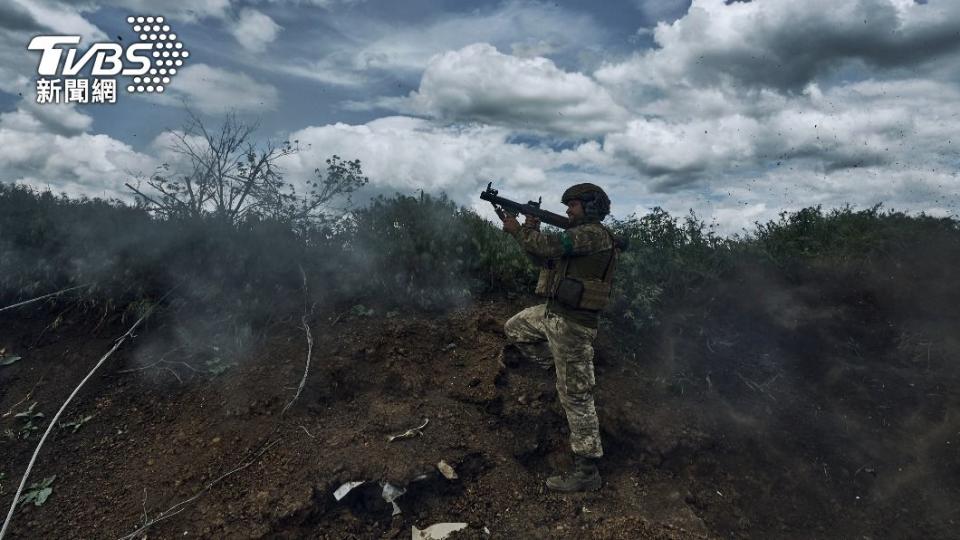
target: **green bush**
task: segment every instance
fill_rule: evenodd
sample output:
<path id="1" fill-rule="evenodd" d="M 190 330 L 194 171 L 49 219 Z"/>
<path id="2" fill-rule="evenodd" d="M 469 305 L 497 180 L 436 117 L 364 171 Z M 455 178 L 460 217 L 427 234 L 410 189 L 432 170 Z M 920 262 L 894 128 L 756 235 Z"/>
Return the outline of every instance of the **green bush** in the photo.
<path id="1" fill-rule="evenodd" d="M 178 296 L 201 311 L 233 310 L 258 321 L 288 307 L 303 306 L 301 266 L 309 277 L 311 300 L 332 305 L 364 302 L 392 307 L 413 306 L 426 309 L 439 309 L 460 304 L 476 294 L 533 286 L 534 270 L 514 241 L 475 213 L 459 207 L 443 195 L 381 197 L 338 221 L 317 221 L 310 227 L 295 226 L 287 221 L 261 218 L 253 214 L 236 225 L 214 218 L 156 219 L 143 210 L 117 202 L 40 193 L 24 187 L 0 184 L 0 298 L 19 299 L 82 283 L 95 282 L 87 296 L 121 306 L 157 298 L 177 285 Z"/>
<path id="2" fill-rule="evenodd" d="M 951 236 L 955 245 L 957 239 L 958 221 L 948 218 L 936 218 L 922 214 L 914 217 L 894 210 L 883 211 L 880 204 L 867 209 L 855 211 L 848 205 L 825 213 L 820 206 L 806 208 L 790 213 L 782 212 L 778 220 L 765 223 L 756 223 L 756 230 L 752 237 L 745 239 L 741 246 L 745 252 L 772 263 L 788 278 L 799 279 L 811 268 L 824 268 L 831 272 L 869 264 L 872 259 L 889 257 L 904 254 L 918 242 Z"/>
<path id="3" fill-rule="evenodd" d="M 414 197 L 397 194 L 394 198 L 378 197 L 367 206 L 353 213 L 346 227 L 340 234 L 347 253 L 341 275 L 361 277 L 363 281 L 347 284 L 350 290 L 365 290 L 380 299 L 396 304 L 412 304 L 422 308 L 432 309 L 461 303 L 476 294 L 505 289 L 514 290 L 533 282 L 533 269 L 515 242 L 472 211 L 459 207 L 444 195 L 437 197 L 424 194 Z M 350 271 L 357 268 L 364 269 L 359 273 Z"/>
<path id="4" fill-rule="evenodd" d="M 660 208 L 654 208 L 652 212 L 640 218 L 633 216 L 625 220 L 613 220 L 609 225 L 613 232 L 629 241 L 629 248 L 621 254 L 615 278 L 613 302 L 608 316 L 614 321 L 629 320 L 635 330 L 649 329 L 657 324 L 659 311 L 669 302 L 680 298 L 688 291 L 720 278 L 731 265 L 731 242 L 718 236 L 692 213 L 681 221 Z"/>

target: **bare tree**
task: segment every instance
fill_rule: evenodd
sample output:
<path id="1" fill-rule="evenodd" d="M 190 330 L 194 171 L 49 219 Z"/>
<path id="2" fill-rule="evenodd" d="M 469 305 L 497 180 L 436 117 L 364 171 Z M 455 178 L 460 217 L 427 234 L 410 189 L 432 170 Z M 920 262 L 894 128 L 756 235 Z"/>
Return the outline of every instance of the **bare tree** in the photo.
<path id="1" fill-rule="evenodd" d="M 149 178 L 139 178 L 136 186 L 126 183 L 141 206 L 166 219 L 213 217 L 236 225 L 251 217 L 270 218 L 294 222 L 313 220 L 324 217 L 329 202 L 338 197 L 346 197 L 367 183 L 369 179 L 363 175 L 359 160 L 345 161 L 335 155 L 326 160 L 327 168 L 325 176 L 319 168 L 314 171 L 315 178 L 307 183 L 308 191 L 304 196 L 298 195 L 293 185 L 285 181 L 278 163 L 282 158 L 301 151 L 298 142 L 285 141 L 278 146 L 268 141 L 259 146 L 252 140 L 257 126 L 243 122 L 230 113 L 216 132 L 208 130 L 199 117 L 192 113 L 182 131 L 171 131 L 174 141 L 169 149 L 185 158 L 185 166 L 176 168 L 164 162 Z"/>

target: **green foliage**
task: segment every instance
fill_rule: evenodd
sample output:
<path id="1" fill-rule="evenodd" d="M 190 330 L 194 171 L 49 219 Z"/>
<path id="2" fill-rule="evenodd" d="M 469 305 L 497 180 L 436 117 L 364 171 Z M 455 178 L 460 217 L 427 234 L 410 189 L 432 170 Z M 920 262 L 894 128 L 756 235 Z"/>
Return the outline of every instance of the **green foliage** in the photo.
<path id="1" fill-rule="evenodd" d="M 218 357 L 213 358 L 205 361 L 206 368 L 206 372 L 214 376 L 223 374 L 237 365 L 234 363 L 227 362 Z"/>
<path id="2" fill-rule="evenodd" d="M 42 412 L 36 411 L 37 402 L 33 402 L 27 410 L 17 413 L 14 417 L 20 420 L 22 424 L 19 430 L 18 435 L 20 439 L 28 439 L 32 433 L 38 431 L 45 416 Z"/>
<path id="3" fill-rule="evenodd" d="M 741 246 L 746 253 L 769 261 L 788 277 L 797 278 L 812 266 L 836 269 L 864 263 L 876 257 L 887 257 L 894 253 L 903 253 L 920 240 L 931 241 L 935 238 L 946 238 L 955 246 L 957 242 L 958 222 L 948 218 L 936 218 L 924 215 L 912 216 L 892 210 L 882 211 L 882 205 L 878 204 L 868 209 L 855 211 L 848 205 L 825 213 L 820 206 L 807 208 L 791 213 L 781 213 L 778 220 L 756 225 L 756 231 L 752 237 L 745 240 Z"/>
<path id="4" fill-rule="evenodd" d="M 362 304 L 356 304 L 350 309 L 350 314 L 355 317 L 369 317 L 375 315 L 375 310 L 371 308 L 368 308 Z"/>
<path id="5" fill-rule="evenodd" d="M 378 197 L 366 207 L 354 212 L 344 231 L 346 251 L 344 278 L 349 269 L 361 268 L 363 281 L 349 285 L 375 294 L 379 301 L 431 309 L 462 303 L 474 294 L 502 288 L 513 289 L 522 282 L 530 282 L 533 270 L 516 243 L 473 212 L 459 207 L 444 195 L 436 197 L 425 194 L 415 197 L 397 194 L 394 198 Z"/>
<path id="6" fill-rule="evenodd" d="M 647 329 L 657 325 L 657 314 L 666 302 L 680 298 L 683 294 L 704 284 L 719 279 L 731 265 L 731 242 L 716 235 L 692 213 L 681 222 L 662 209 L 657 208 L 641 218 L 631 217 L 623 221 L 613 220 L 610 226 L 614 233 L 629 239 L 629 248 L 621 254 L 615 278 L 614 301 L 609 314 L 614 321 L 627 319 L 637 331 Z"/>
<path id="7" fill-rule="evenodd" d="M 94 415 L 85 415 L 87 416 L 82 416 L 72 421 L 62 423 L 58 424 L 61 429 L 72 429 L 71 433 L 76 433 L 82 426 L 88 422 L 93 419 Z"/>
<path id="8" fill-rule="evenodd" d="M 32 503 L 37 507 L 42 506 L 49 498 L 53 491 L 52 485 L 56 478 L 55 474 L 39 482 L 31 484 L 17 502 L 21 508 L 28 503 Z"/>

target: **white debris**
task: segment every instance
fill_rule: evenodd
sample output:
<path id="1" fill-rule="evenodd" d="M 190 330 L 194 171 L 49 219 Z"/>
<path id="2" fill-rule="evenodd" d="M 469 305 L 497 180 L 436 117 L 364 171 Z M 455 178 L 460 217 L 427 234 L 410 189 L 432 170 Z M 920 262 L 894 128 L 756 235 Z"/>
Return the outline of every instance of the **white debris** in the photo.
<path id="1" fill-rule="evenodd" d="M 445 460 L 441 460 L 436 466 L 443 476 L 448 480 L 454 480 L 458 478 L 458 476 L 453 467 L 448 464 Z"/>
<path id="2" fill-rule="evenodd" d="M 425 418 L 420 426 L 409 429 L 406 431 L 397 435 L 387 436 L 387 442 L 392 442 L 396 440 L 401 440 L 409 438 L 423 436 L 423 430 L 427 425 L 429 423 L 429 419 Z"/>
<path id="3" fill-rule="evenodd" d="M 340 501 L 344 497 L 352 490 L 358 486 L 364 484 L 366 481 L 351 481 L 343 484 L 334 491 L 335 500 Z"/>
<path id="4" fill-rule="evenodd" d="M 468 523 L 440 523 L 429 526 L 425 529 L 421 530 L 412 525 L 412 540 L 441 540 L 445 539 L 454 532 L 467 528 Z"/>
<path id="5" fill-rule="evenodd" d="M 406 493 L 406 489 L 394 486 L 388 482 L 383 484 L 382 496 L 384 500 L 392 505 L 393 509 L 392 515 L 394 516 L 400 514 L 401 510 L 394 500 Z"/>

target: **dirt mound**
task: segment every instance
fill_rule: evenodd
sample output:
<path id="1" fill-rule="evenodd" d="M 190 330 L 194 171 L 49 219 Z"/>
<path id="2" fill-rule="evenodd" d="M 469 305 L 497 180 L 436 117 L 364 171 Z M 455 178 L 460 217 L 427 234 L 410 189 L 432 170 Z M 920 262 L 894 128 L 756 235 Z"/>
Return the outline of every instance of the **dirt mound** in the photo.
<path id="1" fill-rule="evenodd" d="M 543 490 L 545 476 L 570 465 L 565 426 L 550 373 L 526 364 L 504 368 L 496 359 L 503 342 L 502 322 L 534 299 L 484 302 L 441 317 L 354 312 L 309 320 L 315 345 L 305 392 L 284 415 L 303 374 L 307 345 L 296 318 L 281 322 L 241 344 L 205 340 L 178 327 L 172 316 L 141 331 L 80 394 L 64 419 L 81 425 L 58 428 L 45 446 L 32 479 L 56 476 L 51 497 L 41 506 L 25 506 L 13 524 L 14 537 L 121 537 L 162 516 L 148 531 L 149 537 L 407 538 L 412 528 L 450 521 L 469 523 L 457 538 L 927 537 L 949 538 L 960 515 L 960 429 L 956 367 L 950 360 L 960 347 L 949 331 L 957 317 L 908 307 L 902 298 L 839 283 L 789 284 L 743 268 L 734 281 L 702 292 L 670 310 L 654 336 L 629 336 L 604 328 L 597 348 L 598 404 L 607 455 L 601 467 L 605 484 L 598 493 L 559 495 Z M 22 412 L 32 404 L 49 418 L 80 379 L 131 321 L 65 317 L 50 325 L 57 312 L 39 309 L 0 317 L 2 346 L 24 358 L 0 370 L 0 412 Z M 7 505 L 38 438 L 24 418 L 5 415 L 0 500 Z M 362 482 L 337 501 L 333 494 L 347 482 Z M 448 480 L 436 467 L 442 459 L 458 476 Z M 408 437 L 388 442 L 388 438 L 418 427 Z M 383 495 L 399 491 L 395 508 Z M 189 505 L 175 506 L 201 492 Z"/>

